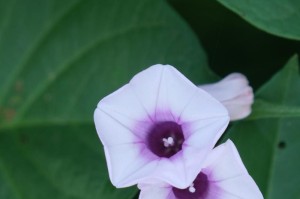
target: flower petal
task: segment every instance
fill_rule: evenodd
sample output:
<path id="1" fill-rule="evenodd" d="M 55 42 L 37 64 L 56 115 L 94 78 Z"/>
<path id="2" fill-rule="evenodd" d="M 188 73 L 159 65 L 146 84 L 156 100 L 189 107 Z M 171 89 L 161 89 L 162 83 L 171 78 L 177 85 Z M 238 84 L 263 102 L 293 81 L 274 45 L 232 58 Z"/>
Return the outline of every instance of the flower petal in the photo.
<path id="1" fill-rule="evenodd" d="M 218 101 L 206 92 L 205 91 L 198 88 L 198 89 L 185 107 L 181 114 L 180 121 L 184 124 L 191 124 L 191 125 L 195 122 L 200 122 L 203 120 L 204 124 L 206 120 L 216 118 L 220 119 L 220 124 L 222 124 L 226 127 L 229 121 L 228 113 L 227 109 Z M 224 120 L 228 122 L 224 123 Z"/>
<path id="2" fill-rule="evenodd" d="M 208 198 L 215 199 L 234 199 L 232 198 L 241 199 L 239 198 L 246 199 L 263 199 L 263 197 L 252 178 L 248 175 L 242 175 L 244 176 L 240 176 L 216 183 L 211 189 Z M 217 195 L 218 197 L 215 196 Z"/>
<path id="3" fill-rule="evenodd" d="M 155 178 L 159 181 L 165 182 L 173 186 L 185 187 L 190 182 L 187 182 L 186 177 L 185 163 L 182 159 L 182 151 L 170 158 L 162 158 L 160 159 L 155 171 L 151 177 L 149 178 L 151 179 Z M 142 182 L 150 182 L 148 181 L 139 181 Z M 176 175 L 173 174 L 176 173 Z"/>
<path id="4" fill-rule="evenodd" d="M 164 111 L 166 108 L 172 112 L 174 119 L 177 123 L 180 118 L 181 113 L 184 111 L 185 107 L 193 97 L 197 91 L 197 87 L 192 83 L 172 66 L 166 65 L 162 76 L 160 88 L 157 101 L 157 105 L 156 109 L 157 111 L 156 118 L 159 120 L 163 120 L 166 118 L 161 118 L 161 114 L 157 114 L 161 111 Z"/>
<path id="5" fill-rule="evenodd" d="M 233 143 L 230 140 L 225 143 L 210 151 L 208 158 L 203 162 L 205 163 L 197 162 L 203 166 L 201 173 L 206 174 L 208 182 L 207 189 L 204 193 L 205 195 L 201 195 L 203 199 L 263 199 L 262 195 L 256 184 L 248 173 L 242 162 L 236 149 Z M 173 191 L 173 186 L 169 184 L 161 183 L 153 181 L 153 182 L 146 184 L 139 184 L 139 188 L 141 191 L 140 199 L 149 198 L 152 196 L 152 193 L 157 194 L 155 198 L 163 198 L 161 197 L 169 198 L 176 198 Z"/>
<path id="6" fill-rule="evenodd" d="M 169 186 L 162 186 L 160 185 L 156 186 L 146 185 L 144 186 L 139 184 L 139 189 L 143 189 L 142 190 L 139 196 L 139 199 L 176 199 L 176 198 L 172 192 L 172 188 Z"/>
<path id="7" fill-rule="evenodd" d="M 150 125 L 147 113 L 138 100 L 132 90 L 127 84 L 113 93 L 104 98 L 99 102 L 97 107 L 94 113 L 94 119 L 97 132 L 104 146 L 108 145 L 128 143 L 137 141 L 145 135 L 141 134 L 145 131 L 140 130 L 141 127 L 146 128 Z"/>
<path id="8" fill-rule="evenodd" d="M 247 79 L 243 74 L 239 73 L 232 73 L 227 76 L 218 82 L 216 83 L 200 85 L 198 87 L 206 91 L 220 101 L 230 100 L 231 99 L 243 93 L 244 89 L 247 88 L 249 83 Z"/>
<path id="9" fill-rule="evenodd" d="M 255 199 L 262 199 L 263 197 L 259 189 L 247 171 L 241 160 L 236 148 L 232 142 L 229 139 L 226 143 L 219 146 L 212 151 L 206 160 L 203 172 L 207 175 L 210 182 L 213 186 L 212 187 L 211 193 L 220 195 L 220 199 L 223 198 L 232 198 Z"/>
<path id="10" fill-rule="evenodd" d="M 251 114 L 252 110 L 251 106 L 247 105 L 243 105 L 229 104 L 225 104 L 224 102 L 224 104 L 229 111 L 230 120 L 233 121 L 239 120 L 245 118 Z"/>
<path id="11" fill-rule="evenodd" d="M 138 97 L 150 114 L 155 109 L 156 120 L 169 120 L 171 117 L 163 118 L 160 113 L 170 109 L 176 120 L 181 114 L 188 115 L 192 114 L 198 116 L 198 119 L 223 115 L 227 115 L 226 109 L 216 100 L 204 91 L 200 90 L 191 82 L 177 70 L 173 67 L 169 65 L 162 65 L 158 64 L 147 69 L 133 78 L 130 82 L 130 84 Z"/>
<path id="12" fill-rule="evenodd" d="M 130 84 L 138 97 L 145 107 L 150 115 L 152 112 L 155 121 L 171 121 L 176 121 L 186 105 L 192 97 L 197 90 L 197 87 L 193 84 L 185 77 L 173 67 L 169 65 L 162 65 L 158 64 L 151 67 L 145 70 L 141 73 L 135 76 L 130 82 Z"/>
<path id="13" fill-rule="evenodd" d="M 95 109 L 94 118 L 96 124 L 96 128 L 99 136 L 104 146 L 116 145 L 120 144 L 136 142 L 140 141 L 139 135 L 135 135 L 134 130 L 134 120 L 130 120 L 126 117 L 122 116 L 117 117 L 116 115 L 111 112 L 109 113 L 100 109 L 100 108 Z M 112 126 L 114 127 L 114 131 L 110 131 Z M 124 120 L 128 120 L 127 122 Z"/>
<path id="14" fill-rule="evenodd" d="M 136 143 L 134 144 L 130 144 L 118 145 L 107 147 L 105 147 L 105 153 L 108 164 L 109 174 L 111 180 L 114 186 L 119 188 L 131 186 L 138 183 L 138 179 L 144 178 L 146 174 L 154 170 L 157 166 L 158 161 L 155 161 L 155 156 L 146 149 L 144 143 Z M 153 159 L 153 161 L 149 161 L 149 159 Z"/>
<path id="15" fill-rule="evenodd" d="M 185 137 L 186 135 L 184 144 L 198 148 L 208 147 L 208 148 L 212 149 L 215 145 L 224 131 L 229 121 L 228 115 L 227 117 L 222 116 L 224 117 L 219 117 L 207 119 L 200 120 L 183 125 L 183 129 L 186 131 Z"/>
<path id="16" fill-rule="evenodd" d="M 105 107 L 107 109 L 113 110 L 128 117 L 137 120 L 141 120 L 141 118 L 146 118 L 144 117 L 148 116 L 146 111 L 142 104 L 139 100 L 134 91 L 129 84 L 127 84 L 120 88 L 116 91 L 109 95 L 104 98 L 99 102 L 97 107 L 101 109 Z"/>
<path id="17" fill-rule="evenodd" d="M 163 74 L 166 66 L 159 64 L 157 64 L 141 72 L 136 75 L 130 80 L 129 84 L 132 90 L 142 104 L 145 109 L 152 118 L 156 111 L 157 101 L 157 100 L 159 93 Z"/>
<path id="18" fill-rule="evenodd" d="M 221 102 L 227 108 L 229 112 L 230 118 L 232 121 L 244 118 L 251 114 L 252 109 L 251 106 L 253 104 L 254 100 L 254 95 L 251 87 L 248 87 L 242 94 L 238 96 L 231 100 Z"/>

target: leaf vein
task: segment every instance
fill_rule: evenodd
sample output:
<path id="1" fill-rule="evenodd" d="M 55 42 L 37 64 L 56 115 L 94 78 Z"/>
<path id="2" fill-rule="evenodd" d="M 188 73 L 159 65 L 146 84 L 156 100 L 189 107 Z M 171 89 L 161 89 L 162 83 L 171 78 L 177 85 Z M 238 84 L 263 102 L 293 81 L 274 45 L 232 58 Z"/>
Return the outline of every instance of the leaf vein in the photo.
<path id="1" fill-rule="evenodd" d="M 153 24 L 155 25 L 147 26 L 136 26 L 130 27 L 113 35 L 103 38 L 99 38 L 93 43 L 84 48 L 72 57 L 59 67 L 58 68 L 60 69 L 55 72 L 50 80 L 49 78 L 45 80 L 44 84 L 40 84 L 40 85 L 36 90 L 31 92 L 31 94 L 23 104 L 23 105 L 20 109 L 17 116 L 16 115 L 15 121 L 19 121 L 22 117 L 38 97 L 42 95 L 45 90 L 49 87 L 60 77 L 72 67 L 75 63 L 86 55 L 91 51 L 93 50 L 102 44 L 122 35 L 128 34 L 134 31 L 145 28 L 155 28 L 153 27 L 159 28 L 163 25 L 161 24 Z"/>
<path id="2" fill-rule="evenodd" d="M 55 20 L 51 21 L 47 26 L 46 24 L 44 31 L 41 31 L 40 35 L 33 43 L 24 56 L 19 65 L 17 65 L 15 69 L 9 77 L 9 78 L 4 85 L 2 91 L 2 98 L 0 98 L 0 105 L 3 104 L 7 96 L 10 89 L 13 85 L 14 81 L 27 65 L 34 54 L 38 50 L 49 34 L 53 32 L 58 25 L 60 21 L 61 21 L 71 13 L 76 7 L 80 5 L 80 3 L 85 2 L 82 0 L 78 0 L 77 2 L 73 4 L 65 10 L 60 14 L 58 16 Z"/>

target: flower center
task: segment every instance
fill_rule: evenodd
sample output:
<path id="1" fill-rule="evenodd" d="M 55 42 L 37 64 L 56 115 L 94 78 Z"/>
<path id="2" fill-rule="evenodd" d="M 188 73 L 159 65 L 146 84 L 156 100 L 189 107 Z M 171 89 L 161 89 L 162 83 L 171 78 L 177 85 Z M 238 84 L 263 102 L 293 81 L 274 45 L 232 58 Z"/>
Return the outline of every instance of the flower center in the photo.
<path id="1" fill-rule="evenodd" d="M 184 137 L 182 129 L 180 125 L 174 122 L 168 121 L 166 122 L 161 122 L 154 124 L 148 133 L 147 141 L 147 145 L 150 150 L 156 155 L 160 157 L 166 157 L 168 158 L 174 155 L 179 151 L 182 149 L 182 145 L 184 141 Z"/>
<path id="2" fill-rule="evenodd" d="M 176 198 L 177 199 L 204 199 L 208 196 L 207 195 L 209 188 L 209 184 L 208 180 L 207 175 L 202 172 L 200 172 L 194 181 L 188 188 L 184 189 L 179 189 L 175 187 L 172 188 L 172 190 Z"/>

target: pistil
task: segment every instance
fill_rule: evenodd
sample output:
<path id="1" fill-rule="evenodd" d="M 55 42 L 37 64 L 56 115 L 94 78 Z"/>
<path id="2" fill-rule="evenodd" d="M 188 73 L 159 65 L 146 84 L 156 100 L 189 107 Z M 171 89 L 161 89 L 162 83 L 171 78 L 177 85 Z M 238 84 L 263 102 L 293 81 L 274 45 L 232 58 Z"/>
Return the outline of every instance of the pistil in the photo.
<path id="1" fill-rule="evenodd" d="M 189 187 L 189 192 L 194 193 L 195 193 L 196 190 L 194 186 L 194 183 L 192 183 Z"/>

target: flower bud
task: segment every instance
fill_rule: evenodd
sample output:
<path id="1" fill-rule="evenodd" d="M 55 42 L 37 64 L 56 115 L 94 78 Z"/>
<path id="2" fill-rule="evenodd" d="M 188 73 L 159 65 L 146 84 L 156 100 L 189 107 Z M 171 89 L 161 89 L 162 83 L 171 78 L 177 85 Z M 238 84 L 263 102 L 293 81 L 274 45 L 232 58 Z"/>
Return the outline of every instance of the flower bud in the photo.
<path id="1" fill-rule="evenodd" d="M 216 83 L 211 84 L 207 84 L 198 86 L 200 88 L 204 90 L 210 94 L 223 104 L 227 109 L 229 113 L 231 121 L 242 119 L 248 116 L 251 112 L 251 106 L 253 103 L 254 97 L 252 88 L 249 85 L 247 78 L 243 75 L 239 73 L 232 73 L 227 76 L 223 79 Z"/>

